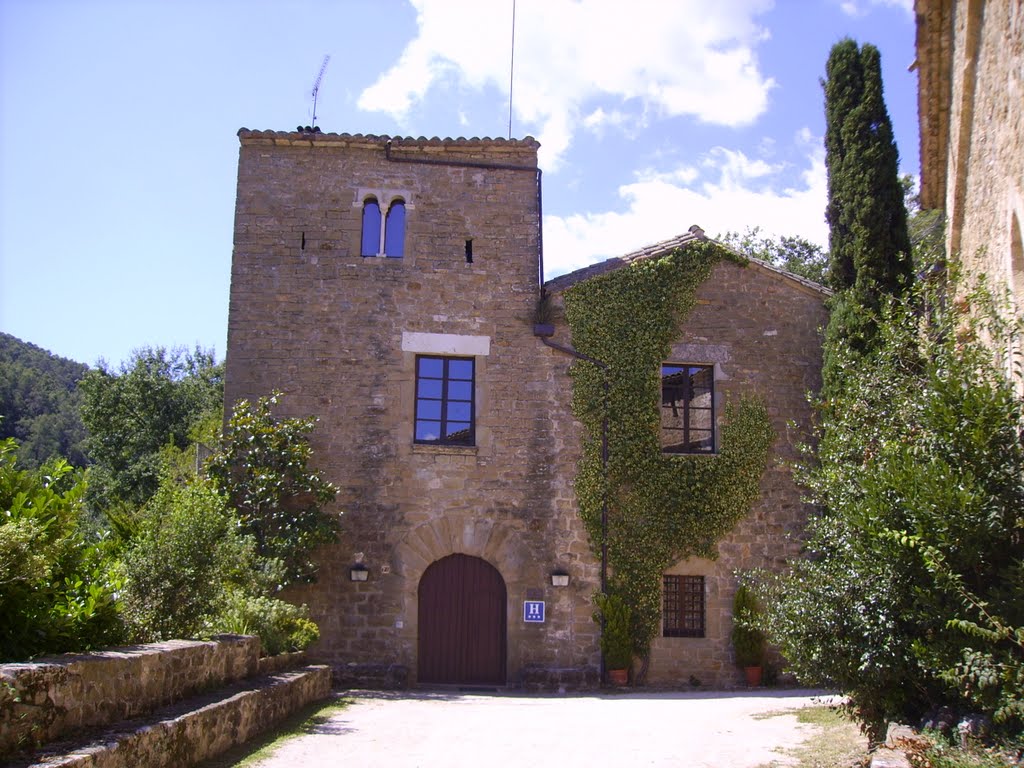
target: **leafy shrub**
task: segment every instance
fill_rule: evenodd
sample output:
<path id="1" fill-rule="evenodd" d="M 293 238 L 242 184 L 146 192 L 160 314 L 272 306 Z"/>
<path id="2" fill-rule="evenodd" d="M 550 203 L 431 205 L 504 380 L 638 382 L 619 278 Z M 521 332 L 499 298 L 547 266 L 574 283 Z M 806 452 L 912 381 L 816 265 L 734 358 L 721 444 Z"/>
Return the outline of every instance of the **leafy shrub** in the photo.
<path id="1" fill-rule="evenodd" d="M 86 486 L 81 473 L 62 460 L 50 461 L 37 471 L 17 468 L 17 442 L 12 439 L 0 441 L 0 660 L 21 660 L 44 653 L 84 650 L 116 641 L 121 638 L 121 626 L 114 597 L 119 587 L 103 541 L 88 539 L 82 529 Z"/>
<path id="2" fill-rule="evenodd" d="M 1024 447 L 1021 437 L 1024 407 L 997 353 L 1019 337 L 1019 328 L 1004 325 L 1000 309 L 983 289 L 952 302 L 926 288 L 921 295 L 893 306 L 880 323 L 877 349 L 858 358 L 837 347 L 834 360 L 846 369 L 825 411 L 830 415 L 821 433 L 817 464 L 803 474 L 814 498 L 826 512 L 809 526 L 808 558 L 796 564 L 787 578 L 766 581 L 761 588 L 771 636 L 804 682 L 836 685 L 849 695 L 853 710 L 877 739 L 889 718 L 914 723 L 927 711 L 941 705 L 989 714 L 1008 731 L 1024 722 Z"/>
<path id="3" fill-rule="evenodd" d="M 229 594 L 225 603 L 218 615 L 212 618 L 210 626 L 212 632 L 229 632 L 239 634 L 255 634 L 260 638 L 264 655 L 270 655 L 303 650 L 319 638 L 318 626 L 309 618 L 306 606 L 297 606 L 279 599 L 262 595 L 253 595 L 238 591 Z"/>
<path id="4" fill-rule="evenodd" d="M 766 641 L 764 633 L 760 627 L 761 617 L 761 610 L 756 596 L 746 584 L 740 584 L 734 597 L 733 612 L 733 626 L 731 634 L 731 640 L 734 648 L 737 665 L 741 667 L 754 667 L 763 665 L 766 648 Z"/>
<path id="5" fill-rule="evenodd" d="M 603 625 L 600 644 L 606 667 L 610 669 L 627 669 L 631 666 L 633 657 L 632 618 L 628 604 L 619 595 L 599 593 L 593 597 L 597 609 L 592 618 Z"/>
<path id="6" fill-rule="evenodd" d="M 254 542 L 239 532 L 238 522 L 227 509 L 223 498 L 207 483 L 197 479 L 182 486 L 168 480 L 162 485 L 144 511 L 140 529 L 124 553 L 123 566 L 125 585 L 123 596 L 124 614 L 134 640 L 144 642 L 175 638 L 195 638 L 205 633 L 231 588 L 252 588 L 256 561 Z"/>

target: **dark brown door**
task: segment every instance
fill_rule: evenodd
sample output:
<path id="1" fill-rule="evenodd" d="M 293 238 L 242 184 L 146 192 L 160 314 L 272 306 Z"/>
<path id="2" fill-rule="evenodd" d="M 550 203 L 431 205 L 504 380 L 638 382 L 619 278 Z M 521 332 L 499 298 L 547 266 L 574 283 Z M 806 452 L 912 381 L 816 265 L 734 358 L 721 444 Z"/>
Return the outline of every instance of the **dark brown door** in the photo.
<path id="1" fill-rule="evenodd" d="M 501 574 L 491 565 L 482 559 L 461 554 L 453 554 L 435 562 L 426 569 L 419 584 L 418 611 L 418 681 L 424 683 L 465 684 L 504 684 L 506 680 L 506 588 Z"/>

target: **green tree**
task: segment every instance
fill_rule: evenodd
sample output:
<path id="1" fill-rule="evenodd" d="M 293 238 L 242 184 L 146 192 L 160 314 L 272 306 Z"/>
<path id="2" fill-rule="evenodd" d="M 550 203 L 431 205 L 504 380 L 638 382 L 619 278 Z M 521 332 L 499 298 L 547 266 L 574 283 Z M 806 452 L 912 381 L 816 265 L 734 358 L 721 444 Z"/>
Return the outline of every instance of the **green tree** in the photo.
<path id="1" fill-rule="evenodd" d="M 223 365 L 216 363 L 212 353 L 197 349 L 191 352 L 156 347 L 137 350 L 131 360 L 115 371 L 103 363 L 82 380 L 80 387 L 83 394 L 82 417 L 89 432 L 88 444 L 90 455 L 95 463 L 90 481 L 96 485 L 91 494 L 99 507 L 112 507 L 121 502 L 133 510 L 140 508 L 156 491 L 160 483 L 161 450 L 169 445 L 181 449 L 191 444 L 194 428 L 212 413 L 221 414 L 223 407 Z"/>
<path id="2" fill-rule="evenodd" d="M 913 282 L 913 268 L 903 188 L 898 173 L 898 154 L 883 97 L 879 50 L 869 44 L 860 47 L 848 37 L 833 46 L 826 67 L 826 78 L 822 83 L 825 93 L 826 129 L 825 143 L 828 178 L 828 201 L 825 215 L 830 228 L 828 285 L 836 292 L 831 299 L 823 363 L 823 389 L 827 393 L 837 386 L 838 366 L 833 351 L 844 346 L 856 353 L 867 352 L 876 341 L 879 311 L 887 296 L 900 296 Z"/>
<path id="3" fill-rule="evenodd" d="M 114 597 L 119 587 L 103 542 L 89 539 L 82 528 L 85 486 L 81 473 L 62 460 L 52 460 L 39 469 L 22 469 L 17 466 L 18 445 L 12 438 L 0 442 L 0 661 L 21 660 L 40 654 L 87 649 L 119 640 L 121 628 Z"/>
<path id="4" fill-rule="evenodd" d="M 282 394 L 276 392 L 253 403 L 243 399 L 236 404 L 219 449 L 207 463 L 208 474 L 236 512 L 244 530 L 255 538 L 258 552 L 262 557 L 277 558 L 285 565 L 285 581 L 312 581 L 317 570 L 310 556 L 317 547 L 335 540 L 338 528 L 337 519 L 322 508 L 336 497 L 337 489 L 308 466 L 312 453 L 308 438 L 315 426 L 316 418 L 276 418 L 272 412 Z"/>
<path id="5" fill-rule="evenodd" d="M 876 309 L 882 295 L 898 295 L 908 286 L 913 273 L 903 188 L 898 175 L 898 154 L 883 97 L 880 56 L 878 49 L 868 43 L 861 47 L 848 37 L 833 46 L 826 66 L 825 93 L 826 127 L 825 145 L 828 176 L 828 199 L 826 218 L 830 228 L 830 258 L 829 284 L 836 292 L 855 288 L 861 301 Z"/>
<path id="6" fill-rule="evenodd" d="M 240 531 L 224 500 L 209 483 L 197 478 L 183 484 L 168 476 L 144 510 L 139 531 L 132 539 L 122 558 L 126 586 L 123 593 L 124 613 L 135 641 L 146 642 L 174 638 L 196 638 L 211 626 L 218 611 L 226 603 L 230 590 L 252 590 L 256 564 L 255 542 Z"/>
<path id="7" fill-rule="evenodd" d="M 38 467 L 50 459 L 65 458 L 74 466 L 85 466 L 88 462 L 85 450 L 86 433 L 79 411 L 81 398 L 76 385 L 88 372 L 88 366 L 59 357 L 7 334 L 0 333 L 0 439 L 12 437 L 18 441 L 20 465 L 30 468 Z"/>
<path id="8" fill-rule="evenodd" d="M 829 260 L 828 253 L 819 245 L 798 236 L 780 236 L 773 239 L 764 236 L 760 227 L 750 227 L 742 234 L 731 231 L 714 238 L 720 242 L 748 257 L 757 259 L 820 284 L 825 284 Z"/>
<path id="9" fill-rule="evenodd" d="M 997 305 L 982 288 L 955 303 L 942 301 L 944 285 L 919 288 L 881 315 L 876 347 L 865 355 L 841 348 L 835 357 L 843 386 L 832 393 L 831 417 L 821 436 L 816 462 L 804 471 L 804 481 L 825 512 L 809 526 L 808 558 L 795 564 L 791 575 L 771 582 L 762 595 L 772 636 L 803 682 L 839 686 L 875 739 L 881 736 L 887 719 L 915 722 L 928 710 L 941 705 L 989 713 L 1010 732 L 1024 724 L 1024 450 L 1019 426 L 1024 422 L 1024 404 L 982 338 L 1002 342 L 1021 330 L 1006 325 Z"/>

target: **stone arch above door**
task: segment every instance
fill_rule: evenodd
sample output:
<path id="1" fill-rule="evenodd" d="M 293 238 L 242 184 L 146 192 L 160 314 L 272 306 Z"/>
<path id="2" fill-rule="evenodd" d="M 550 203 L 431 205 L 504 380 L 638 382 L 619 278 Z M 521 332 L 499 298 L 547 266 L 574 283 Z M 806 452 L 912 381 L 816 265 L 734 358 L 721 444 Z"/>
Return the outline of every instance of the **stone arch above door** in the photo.
<path id="1" fill-rule="evenodd" d="M 495 566 L 507 582 L 516 581 L 529 557 L 529 551 L 522 543 L 520 531 L 502 523 L 461 515 L 449 515 L 431 520 L 412 529 L 395 544 L 393 563 L 397 575 L 401 575 L 414 590 L 425 570 L 430 564 L 451 554 L 460 553 L 480 558 Z"/>

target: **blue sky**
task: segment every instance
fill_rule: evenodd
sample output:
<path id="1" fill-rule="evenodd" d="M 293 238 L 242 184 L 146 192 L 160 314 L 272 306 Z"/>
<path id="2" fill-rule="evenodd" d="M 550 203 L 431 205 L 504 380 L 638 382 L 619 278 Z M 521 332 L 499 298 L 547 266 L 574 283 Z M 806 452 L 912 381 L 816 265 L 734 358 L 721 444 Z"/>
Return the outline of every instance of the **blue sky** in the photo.
<path id="1" fill-rule="evenodd" d="M 311 89 L 325 55 L 332 56 L 319 89 L 316 123 L 326 132 L 424 136 L 508 137 L 512 0 L 4 0 L 0 0 L 0 330 L 79 362 L 118 364 L 142 346 L 199 346 L 225 354 L 239 128 L 289 130 L 311 121 Z M 846 35 L 882 50 L 886 96 L 905 173 L 918 174 L 918 149 L 912 0 L 516 0 L 512 136 L 534 135 L 543 145 L 545 263 L 549 277 L 701 226 L 712 235 L 759 225 L 766 233 L 801 235 L 826 246 L 822 77 L 829 48 Z"/>

